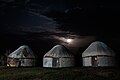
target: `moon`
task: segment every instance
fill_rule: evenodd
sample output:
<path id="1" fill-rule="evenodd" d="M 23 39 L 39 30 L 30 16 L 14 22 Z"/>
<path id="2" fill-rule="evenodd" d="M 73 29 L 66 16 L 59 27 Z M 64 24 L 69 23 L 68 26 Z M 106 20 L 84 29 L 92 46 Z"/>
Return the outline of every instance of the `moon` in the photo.
<path id="1" fill-rule="evenodd" d="M 67 44 L 68 43 L 71 43 L 72 41 L 72 39 L 66 39 Z"/>

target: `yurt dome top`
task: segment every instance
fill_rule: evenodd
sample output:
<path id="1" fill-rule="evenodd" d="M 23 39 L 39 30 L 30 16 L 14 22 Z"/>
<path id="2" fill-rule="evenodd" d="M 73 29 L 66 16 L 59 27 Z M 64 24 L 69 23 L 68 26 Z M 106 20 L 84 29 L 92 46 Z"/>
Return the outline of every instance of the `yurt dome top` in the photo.
<path id="1" fill-rule="evenodd" d="M 29 46 L 25 45 L 24 45 L 22 46 L 21 46 L 10 54 L 9 53 L 8 57 L 13 58 L 35 58 L 35 56 L 33 52 Z M 26 50 L 27 54 L 23 54 L 23 51 Z"/>
<path id="2" fill-rule="evenodd" d="M 109 47 L 104 43 L 100 41 L 96 41 L 92 43 L 91 43 L 87 49 L 82 53 L 82 57 L 92 56 L 96 56 L 100 55 L 105 56 L 103 55 L 110 56 L 115 56 L 115 52 Z"/>
<path id="3" fill-rule="evenodd" d="M 73 54 L 70 53 L 70 52 L 65 46 L 61 45 L 57 45 L 55 46 L 44 55 L 44 57 L 74 57 Z"/>

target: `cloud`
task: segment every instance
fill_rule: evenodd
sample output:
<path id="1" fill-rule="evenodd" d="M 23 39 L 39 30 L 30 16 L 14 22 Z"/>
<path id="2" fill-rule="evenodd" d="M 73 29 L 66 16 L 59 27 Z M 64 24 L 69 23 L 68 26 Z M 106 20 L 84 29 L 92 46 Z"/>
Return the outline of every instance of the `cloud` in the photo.
<path id="1" fill-rule="evenodd" d="M 15 0 L 1 0 L 1 1 L 9 3 L 12 2 L 17 2 L 18 0 L 17 1 Z M 27 3 L 31 1 L 29 0 L 23 0 Z M 23 1 L 21 0 L 19 0 L 19 2 Z"/>
<path id="2" fill-rule="evenodd" d="M 60 40 L 62 44 L 66 45 L 67 46 L 73 46 L 78 45 L 78 47 L 82 47 L 87 46 L 90 42 L 95 40 L 97 38 L 94 36 L 82 36 L 76 35 L 76 36 L 71 38 L 71 37 L 68 36 L 64 37 L 57 36 L 53 35 L 52 37 L 55 39 Z M 72 43 L 68 44 L 67 42 L 66 44 L 66 39 L 72 39 L 73 40 Z M 78 36 L 79 36 L 79 37 L 78 38 Z"/>
<path id="3" fill-rule="evenodd" d="M 79 49 L 87 46 L 92 42 L 96 40 L 96 36 L 86 36 L 74 35 L 74 37 L 70 38 L 69 36 L 63 37 L 53 35 L 52 37 L 60 42 L 58 42 L 58 43 L 63 45 L 67 47 L 71 52 L 75 53 L 79 51 Z M 72 42 L 71 43 L 67 43 L 66 40 L 68 39 L 72 39 Z"/>
<path id="4" fill-rule="evenodd" d="M 14 2 L 16 0 L 2 0 L 0 1 L 9 2 Z"/>
<path id="5" fill-rule="evenodd" d="M 20 11 L 18 14 L 18 12 L 12 15 L 8 14 L 11 16 L 6 18 L 8 19 L 2 21 L 4 21 L 4 24 L 3 23 L 1 24 L 5 26 L 4 27 L 4 32 L 9 33 L 17 34 L 26 33 L 31 33 L 29 32 L 33 33 L 46 32 L 46 31 L 49 32 L 47 31 L 51 32 L 56 31 L 56 22 L 54 21 L 50 18 L 48 18 L 48 17 L 34 12 Z M 3 29 L 0 29 L 2 30 L 3 30 Z"/>

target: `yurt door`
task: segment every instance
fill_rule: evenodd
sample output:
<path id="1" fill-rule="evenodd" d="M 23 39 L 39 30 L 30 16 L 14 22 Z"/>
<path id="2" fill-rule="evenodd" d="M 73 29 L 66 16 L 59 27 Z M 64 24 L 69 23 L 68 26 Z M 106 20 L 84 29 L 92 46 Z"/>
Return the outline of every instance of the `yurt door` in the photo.
<path id="1" fill-rule="evenodd" d="M 59 67 L 59 58 L 53 58 L 53 59 L 52 63 L 53 67 Z"/>
<path id="2" fill-rule="evenodd" d="M 98 66 L 97 61 L 97 56 L 93 56 L 92 59 L 92 65 L 93 67 L 97 67 Z"/>

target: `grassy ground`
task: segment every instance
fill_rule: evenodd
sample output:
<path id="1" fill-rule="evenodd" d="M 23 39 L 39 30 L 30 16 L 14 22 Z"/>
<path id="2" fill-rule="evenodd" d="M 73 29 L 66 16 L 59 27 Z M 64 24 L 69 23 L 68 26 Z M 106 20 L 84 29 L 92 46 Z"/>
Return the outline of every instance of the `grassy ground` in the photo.
<path id="1" fill-rule="evenodd" d="M 79 67 L 73 68 L 62 68 L 58 69 L 48 68 L 35 67 L 31 68 L 12 68 L 4 67 L 0 67 L 0 80 L 120 80 L 120 74 L 119 70 L 120 72 L 119 68 L 85 68 L 81 67 L 77 68 Z"/>

